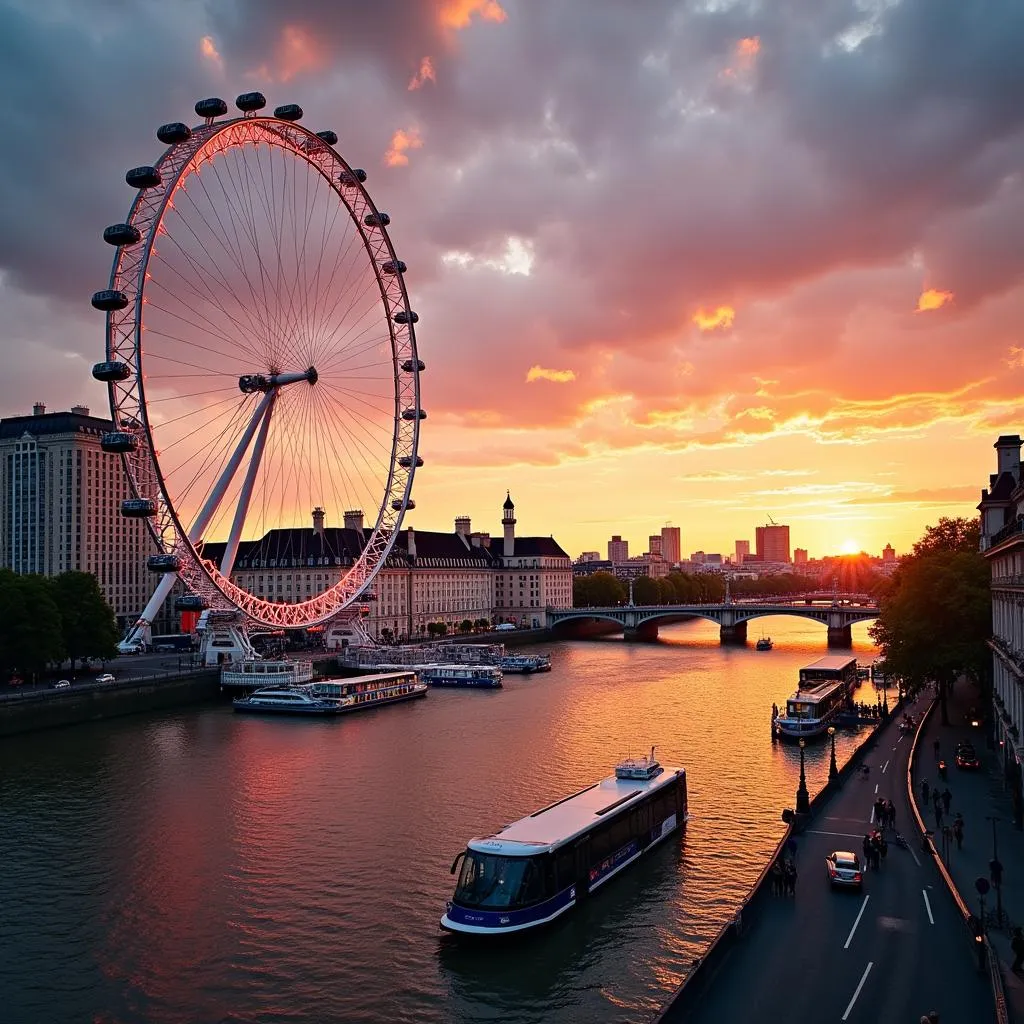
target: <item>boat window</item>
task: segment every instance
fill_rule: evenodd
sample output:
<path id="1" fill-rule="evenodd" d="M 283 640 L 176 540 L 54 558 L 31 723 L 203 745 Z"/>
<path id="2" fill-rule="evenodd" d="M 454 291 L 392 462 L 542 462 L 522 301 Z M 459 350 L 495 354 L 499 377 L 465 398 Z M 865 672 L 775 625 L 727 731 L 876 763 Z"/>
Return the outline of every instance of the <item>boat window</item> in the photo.
<path id="1" fill-rule="evenodd" d="M 500 909 L 527 906 L 544 899 L 544 875 L 540 857 L 509 857 L 468 851 L 464 859 L 454 898 L 456 903 L 468 907 Z"/>

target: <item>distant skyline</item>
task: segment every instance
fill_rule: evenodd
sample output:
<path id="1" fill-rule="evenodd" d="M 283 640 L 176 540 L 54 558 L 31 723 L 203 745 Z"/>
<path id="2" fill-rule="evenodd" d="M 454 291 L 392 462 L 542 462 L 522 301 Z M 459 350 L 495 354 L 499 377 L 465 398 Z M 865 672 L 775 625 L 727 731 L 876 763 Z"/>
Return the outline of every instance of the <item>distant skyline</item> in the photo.
<path id="1" fill-rule="evenodd" d="M 375 4 L 186 0 L 174 5 L 6 1 L 0 7 L 4 38 L 0 230 L 0 349 L 6 356 L 0 414 L 25 414 L 36 399 L 52 408 L 105 407 L 104 389 L 88 373 L 103 351 L 103 325 L 88 297 L 107 282 L 111 252 L 99 234 L 124 216 L 132 196 L 123 172 L 157 158 L 156 126 L 178 118 L 193 123 L 196 99 L 260 89 L 275 104 L 301 102 L 311 129 L 334 128 L 342 155 L 363 168 L 404 261 L 424 361 L 422 458 L 407 526 L 451 530 L 456 514 L 497 535 L 506 488 L 511 491 L 524 534 L 553 534 L 567 551 L 600 550 L 618 532 L 638 551 L 667 521 L 681 528 L 683 554 L 700 549 L 727 554 L 771 515 L 814 557 L 851 550 L 905 552 L 939 516 L 974 516 L 998 434 L 1019 432 L 1024 373 L 1024 105 L 1024 7 L 1019 0 L 779 3 L 623 4 L 614 0 L 380 0 Z M 327 508 L 328 522 L 341 523 L 343 508 Z"/>

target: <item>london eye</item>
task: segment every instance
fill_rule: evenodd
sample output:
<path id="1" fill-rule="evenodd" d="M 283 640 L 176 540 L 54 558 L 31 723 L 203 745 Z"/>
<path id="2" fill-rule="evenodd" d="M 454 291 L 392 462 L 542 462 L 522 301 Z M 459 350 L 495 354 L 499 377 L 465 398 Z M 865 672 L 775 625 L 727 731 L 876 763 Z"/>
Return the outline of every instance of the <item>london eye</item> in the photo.
<path id="1" fill-rule="evenodd" d="M 204 99 L 195 105 L 200 124 L 168 123 L 156 135 L 166 148 L 155 164 L 129 169 L 125 182 L 136 191 L 126 219 L 102 233 L 115 252 L 108 287 L 93 294 L 92 305 L 106 314 L 106 354 L 92 374 L 108 387 L 113 430 L 102 438 L 103 450 L 121 455 L 133 495 L 119 509 L 124 517 L 145 519 L 157 547 L 147 564 L 159 580 L 152 599 L 126 640 L 141 637 L 179 578 L 187 589 L 177 607 L 238 612 L 246 622 L 276 629 L 308 627 L 326 621 L 354 603 L 384 564 L 411 498 L 422 418 L 416 322 L 405 285 L 406 264 L 398 258 L 387 229 L 391 219 L 369 197 L 365 172 L 341 158 L 334 131 L 312 132 L 299 124 L 304 112 L 295 103 L 278 107 L 267 117 L 262 93 L 239 95 L 234 118 L 221 98 Z M 256 593 L 231 578 L 241 543 L 307 524 L 313 509 L 340 517 L 343 510 L 366 510 L 368 524 L 358 553 L 323 591 L 295 599 Z"/>

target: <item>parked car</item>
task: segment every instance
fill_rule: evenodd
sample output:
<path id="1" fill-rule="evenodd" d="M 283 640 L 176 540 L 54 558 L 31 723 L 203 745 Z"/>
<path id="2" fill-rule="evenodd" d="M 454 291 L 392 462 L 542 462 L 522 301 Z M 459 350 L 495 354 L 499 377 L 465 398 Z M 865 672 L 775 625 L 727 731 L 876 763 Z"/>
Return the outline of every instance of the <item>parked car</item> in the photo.
<path id="1" fill-rule="evenodd" d="M 110 683 L 115 681 L 114 675 L 110 673 L 104 673 L 97 677 L 96 680 L 97 683 Z"/>
<path id="2" fill-rule="evenodd" d="M 972 770 L 980 768 L 980 761 L 973 746 L 968 743 L 960 743 L 957 748 L 955 759 L 958 768 Z"/>
<path id="3" fill-rule="evenodd" d="M 852 852 L 844 851 L 835 851 L 826 858 L 827 875 L 831 886 L 839 886 L 861 888 L 863 876 L 858 855 Z"/>
<path id="4" fill-rule="evenodd" d="M 54 688 L 57 689 L 70 688 L 71 684 L 69 680 L 63 679 L 54 684 Z"/>

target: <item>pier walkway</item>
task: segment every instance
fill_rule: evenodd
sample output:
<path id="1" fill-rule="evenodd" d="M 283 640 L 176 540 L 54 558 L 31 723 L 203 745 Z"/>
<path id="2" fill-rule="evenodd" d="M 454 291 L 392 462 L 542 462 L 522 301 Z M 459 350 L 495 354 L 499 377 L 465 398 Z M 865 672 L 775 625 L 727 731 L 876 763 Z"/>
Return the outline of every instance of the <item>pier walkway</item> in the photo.
<path id="1" fill-rule="evenodd" d="M 797 884 L 795 897 L 764 895 L 752 923 L 695 999 L 680 998 L 663 1016 L 664 1024 L 720 1024 L 724 1021 L 848 1022 L 852 1024 L 913 1024 L 932 1009 L 939 1013 L 941 1024 L 983 1024 L 994 1019 L 993 997 L 987 975 L 980 972 L 963 918 L 931 858 L 922 854 L 908 801 L 906 780 L 911 738 L 899 735 L 899 715 L 893 715 L 864 759 L 869 772 L 854 772 L 816 811 L 796 839 Z M 894 801 L 897 829 L 911 841 L 908 849 L 897 846 L 890 830 L 888 855 L 879 872 L 867 872 L 862 892 L 829 890 L 824 859 L 833 850 L 852 850 L 863 858 L 862 841 L 872 825 L 874 799 L 880 796 Z M 928 705 L 923 699 L 907 708 L 916 715 Z"/>

